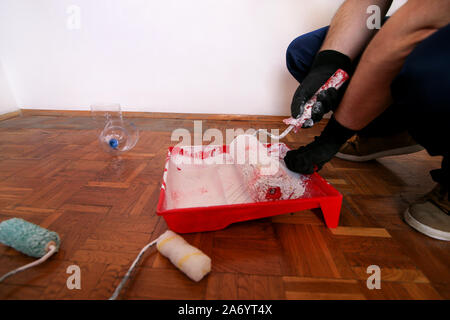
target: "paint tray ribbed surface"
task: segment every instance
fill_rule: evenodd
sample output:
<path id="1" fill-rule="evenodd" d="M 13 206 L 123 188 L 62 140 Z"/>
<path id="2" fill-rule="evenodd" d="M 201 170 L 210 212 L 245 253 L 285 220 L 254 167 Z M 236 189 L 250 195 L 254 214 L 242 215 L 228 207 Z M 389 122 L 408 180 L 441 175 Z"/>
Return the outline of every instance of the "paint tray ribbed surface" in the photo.
<path id="1" fill-rule="evenodd" d="M 185 233 L 218 230 L 236 222 L 262 218 L 314 208 L 321 208 L 326 225 L 330 228 L 337 228 L 342 200 L 342 195 L 317 173 L 310 175 L 300 175 L 287 169 L 284 164 L 283 157 L 289 149 L 284 143 L 249 145 L 247 140 L 242 150 L 240 144 L 217 146 L 182 146 L 170 147 L 167 154 L 160 194 L 156 212 L 164 218 L 169 228 L 177 233 Z"/>

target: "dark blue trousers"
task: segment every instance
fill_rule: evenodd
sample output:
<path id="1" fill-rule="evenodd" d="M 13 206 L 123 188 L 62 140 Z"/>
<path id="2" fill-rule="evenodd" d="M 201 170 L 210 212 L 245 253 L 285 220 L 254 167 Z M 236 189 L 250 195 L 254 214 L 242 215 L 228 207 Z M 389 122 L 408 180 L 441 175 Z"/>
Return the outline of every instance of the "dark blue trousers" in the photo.
<path id="1" fill-rule="evenodd" d="M 393 99 L 393 104 L 382 114 L 361 131 L 359 135 L 374 136 L 386 136 L 407 130 L 413 138 L 427 150 L 431 156 L 443 156 L 441 168 L 430 172 L 434 181 L 447 186 L 449 181 L 450 117 L 450 24 L 436 32 L 417 45 L 407 58 L 400 72 L 391 84 L 391 92 Z M 286 57 L 288 70 L 300 83 L 307 74 L 315 56 L 321 45 L 329 28 L 324 27 L 303 35 L 295 39 L 288 47 Z"/>

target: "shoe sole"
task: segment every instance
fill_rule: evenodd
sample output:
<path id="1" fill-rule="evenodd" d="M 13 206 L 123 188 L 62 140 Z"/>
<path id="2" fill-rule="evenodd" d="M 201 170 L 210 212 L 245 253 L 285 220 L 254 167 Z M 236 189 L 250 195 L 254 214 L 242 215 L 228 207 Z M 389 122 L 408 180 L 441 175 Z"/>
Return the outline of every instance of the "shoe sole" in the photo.
<path id="1" fill-rule="evenodd" d="M 435 239 L 447 241 L 450 241 L 450 233 L 435 229 L 423 224 L 414 218 L 410 213 L 409 208 L 405 211 L 404 215 L 404 219 L 407 224 L 419 232 L 428 236 Z"/>
<path id="2" fill-rule="evenodd" d="M 379 152 L 364 156 L 359 156 L 346 154 L 338 152 L 335 156 L 338 158 L 350 161 L 357 162 L 363 162 L 373 160 L 379 158 L 390 156 L 408 154 L 418 152 L 424 149 L 421 145 L 414 145 L 413 146 L 403 147 Z"/>

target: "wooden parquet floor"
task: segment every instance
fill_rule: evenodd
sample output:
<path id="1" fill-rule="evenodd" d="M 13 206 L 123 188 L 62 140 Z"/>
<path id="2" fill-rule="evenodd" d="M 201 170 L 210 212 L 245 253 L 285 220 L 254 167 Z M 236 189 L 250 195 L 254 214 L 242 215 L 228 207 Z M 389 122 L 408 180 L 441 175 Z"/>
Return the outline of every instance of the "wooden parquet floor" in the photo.
<path id="1" fill-rule="evenodd" d="M 212 258 L 212 272 L 199 283 L 192 282 L 154 249 L 147 254 L 121 298 L 126 299 L 450 299 L 450 243 L 431 239 L 416 232 L 402 221 L 402 213 L 412 201 L 430 190 L 434 185 L 427 171 L 439 166 L 441 158 L 431 158 L 423 151 L 415 154 L 386 158 L 365 163 L 354 163 L 334 158 L 320 173 L 344 195 L 339 227 L 333 230 L 326 228 L 320 210 L 304 211 L 263 219 L 233 224 L 224 230 L 184 235 L 185 239 L 202 250 Z M 0 285 L 0 299 L 107 299 L 142 247 L 166 229 L 165 221 L 156 215 L 155 211 L 167 148 L 177 143 L 170 140 L 172 130 L 179 128 L 193 129 L 193 117 L 165 118 L 163 113 L 159 118 L 135 118 L 135 123 L 140 127 L 141 135 L 137 146 L 127 154 L 114 158 L 100 150 L 90 117 L 76 115 L 27 113 L 23 116 L 0 121 L 0 221 L 13 217 L 19 217 L 60 233 L 62 241 L 60 252 L 44 264 L 10 278 Z M 231 116 L 222 119 L 218 116 L 203 121 L 203 130 L 216 127 L 224 133 L 226 129 L 245 128 L 284 128 L 277 117 L 235 122 Z M 0 275 L 34 260 L 0 244 Z M 284 141 L 292 148 L 305 144 L 321 131 L 322 125 L 288 137 Z M 369 290 L 366 285 L 367 269 L 371 264 L 381 267 L 381 289 Z M 65 284 L 70 275 L 65 272 L 69 265 L 78 265 L 81 270 L 81 290 L 69 290 Z"/>

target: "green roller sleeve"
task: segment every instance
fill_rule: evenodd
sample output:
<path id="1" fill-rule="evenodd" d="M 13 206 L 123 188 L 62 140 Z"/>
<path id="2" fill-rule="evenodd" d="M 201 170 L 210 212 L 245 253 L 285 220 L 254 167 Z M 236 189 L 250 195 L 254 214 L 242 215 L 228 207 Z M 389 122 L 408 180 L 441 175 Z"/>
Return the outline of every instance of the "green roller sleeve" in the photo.
<path id="1" fill-rule="evenodd" d="M 17 250 L 27 255 L 38 258 L 44 256 L 48 251 L 49 244 L 54 244 L 58 251 L 60 244 L 60 237 L 56 232 L 50 231 L 39 226 L 19 218 L 11 218 L 13 219 L 6 220 L 0 223 L 0 242 Z"/>

